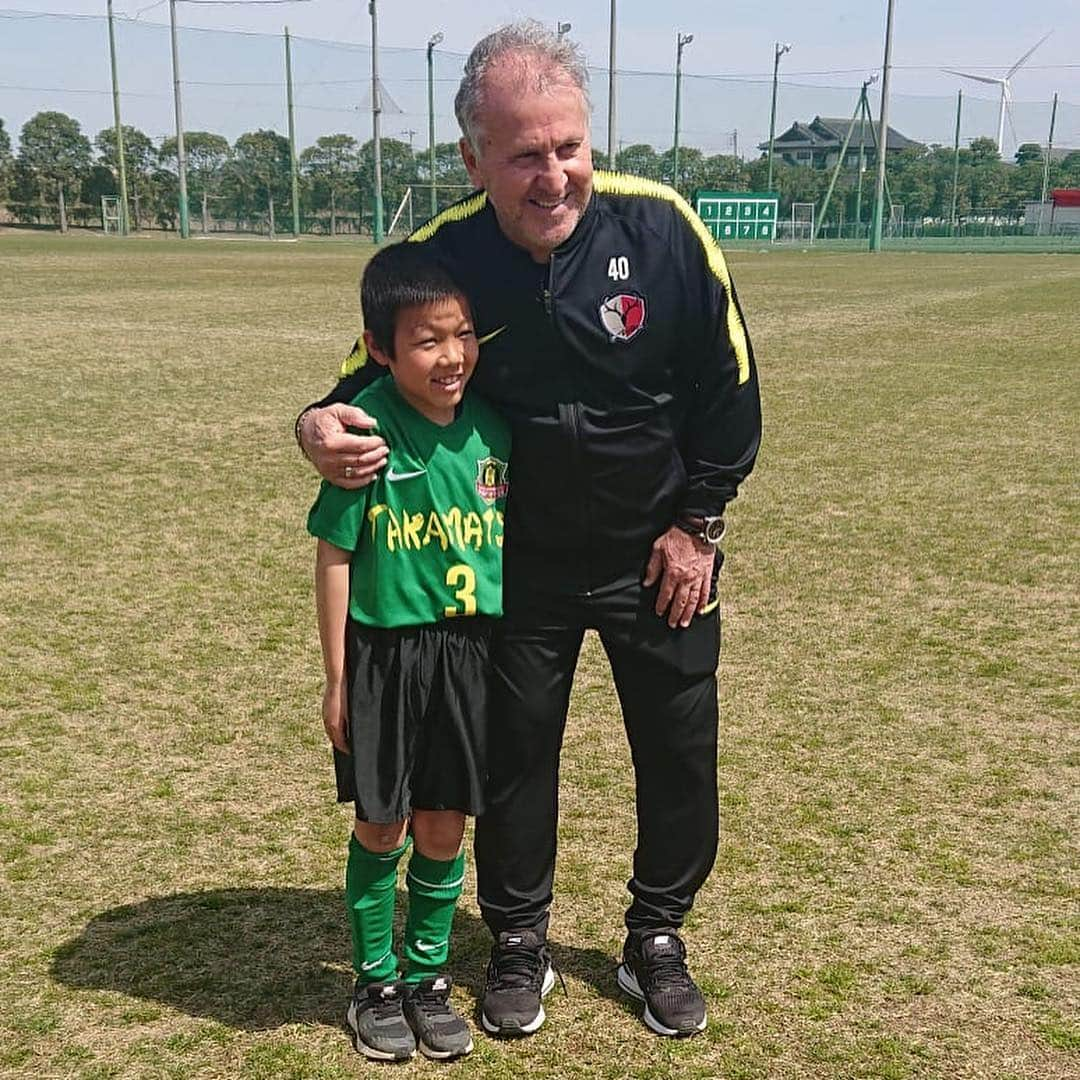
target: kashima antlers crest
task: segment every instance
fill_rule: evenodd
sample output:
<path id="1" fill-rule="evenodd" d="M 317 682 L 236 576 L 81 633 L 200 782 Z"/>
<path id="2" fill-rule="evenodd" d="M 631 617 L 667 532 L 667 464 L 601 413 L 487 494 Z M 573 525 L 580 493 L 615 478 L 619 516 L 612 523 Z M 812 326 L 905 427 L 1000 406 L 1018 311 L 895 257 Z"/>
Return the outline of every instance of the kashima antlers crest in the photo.
<path id="1" fill-rule="evenodd" d="M 646 310 L 645 299 L 640 295 L 629 293 L 623 293 L 607 297 L 600 304 L 599 312 L 601 323 L 613 340 L 629 341 L 645 326 Z"/>
<path id="2" fill-rule="evenodd" d="M 476 491 L 486 503 L 494 503 L 497 499 L 505 497 L 508 492 L 508 464 L 495 457 L 491 456 L 477 460 L 477 470 Z"/>

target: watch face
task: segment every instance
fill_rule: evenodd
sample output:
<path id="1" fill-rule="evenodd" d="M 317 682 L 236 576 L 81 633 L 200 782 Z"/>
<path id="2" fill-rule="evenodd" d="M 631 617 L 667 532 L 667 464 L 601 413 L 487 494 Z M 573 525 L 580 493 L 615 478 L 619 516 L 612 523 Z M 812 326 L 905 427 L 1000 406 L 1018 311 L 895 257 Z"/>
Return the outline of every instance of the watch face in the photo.
<path id="1" fill-rule="evenodd" d="M 705 524 L 704 535 L 705 540 L 709 543 L 716 544 L 721 541 L 726 531 L 726 520 L 722 517 L 708 519 Z"/>

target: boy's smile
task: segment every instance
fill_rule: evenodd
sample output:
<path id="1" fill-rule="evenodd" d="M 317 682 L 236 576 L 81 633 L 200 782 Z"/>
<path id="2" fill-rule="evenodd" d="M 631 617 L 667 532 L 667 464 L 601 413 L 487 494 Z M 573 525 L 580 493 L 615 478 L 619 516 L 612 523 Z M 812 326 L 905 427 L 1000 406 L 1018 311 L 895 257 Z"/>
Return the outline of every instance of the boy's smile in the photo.
<path id="1" fill-rule="evenodd" d="M 475 368 L 479 349 L 468 306 L 463 297 L 451 296 L 437 301 L 405 307 L 399 310 L 395 324 L 393 357 L 383 352 L 365 330 L 365 342 L 369 352 L 378 363 L 388 365 L 400 394 L 415 409 L 432 422 L 444 426 L 453 421 L 456 407 Z"/>

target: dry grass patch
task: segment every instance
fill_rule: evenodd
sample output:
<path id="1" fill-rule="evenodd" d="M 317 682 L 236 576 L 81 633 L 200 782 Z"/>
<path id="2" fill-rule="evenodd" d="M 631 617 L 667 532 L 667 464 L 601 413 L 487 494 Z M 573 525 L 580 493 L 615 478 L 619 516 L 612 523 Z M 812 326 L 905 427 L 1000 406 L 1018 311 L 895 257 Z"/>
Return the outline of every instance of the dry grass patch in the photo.
<path id="1" fill-rule="evenodd" d="M 1078 520 L 1076 490 L 1080 261 L 1063 256 L 811 255 L 777 252 L 731 256 L 760 359 L 767 428 L 762 463 L 732 512 L 721 681 L 723 826 L 717 868 L 687 924 L 694 970 L 710 998 L 710 1029 L 699 1039 L 672 1043 L 651 1038 L 613 987 L 634 827 L 629 757 L 602 650 L 588 639 L 577 679 L 565 751 L 553 947 L 568 988 L 548 998 L 549 1025 L 524 1043 L 478 1039 L 473 1059 L 452 1069 L 476 1077 L 701 1078 L 1067 1078 L 1080 1062 L 1076 665 Z M 350 974 L 340 891 L 347 815 L 331 806 L 331 777 L 317 709 L 320 674 L 303 518 L 315 485 L 290 440 L 296 410 L 323 391 L 357 328 L 355 287 L 363 251 L 348 245 L 68 241 L 9 233 L 0 238 L 0 376 L 4 388 L 0 699 L 0 1074 L 15 1077 L 348 1077 L 365 1071 L 339 1026 Z M 455 923 L 456 999 L 473 1011 L 489 941 L 470 897 Z M 428 1076 L 435 1067 L 420 1061 L 396 1072 Z"/>

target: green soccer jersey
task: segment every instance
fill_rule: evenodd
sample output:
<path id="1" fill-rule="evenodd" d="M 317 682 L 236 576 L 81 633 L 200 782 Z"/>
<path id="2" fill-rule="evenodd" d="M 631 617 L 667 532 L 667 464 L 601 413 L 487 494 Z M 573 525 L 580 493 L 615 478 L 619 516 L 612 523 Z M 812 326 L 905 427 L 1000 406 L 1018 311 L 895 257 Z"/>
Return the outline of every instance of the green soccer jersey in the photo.
<path id="1" fill-rule="evenodd" d="M 502 552 L 505 503 L 508 489 L 509 429 L 489 405 L 467 392 L 452 423 L 444 427 L 429 421 L 402 398 L 392 378 L 386 377 L 365 388 L 352 402 L 378 420 L 378 431 L 391 449 L 382 473 L 364 489 L 349 492 L 324 482 L 308 517 L 308 532 L 352 553 L 349 613 L 360 624 L 387 628 L 432 623 L 453 617 L 502 614 Z"/>

